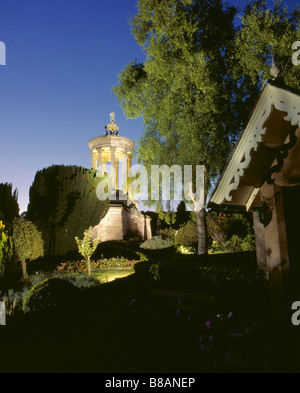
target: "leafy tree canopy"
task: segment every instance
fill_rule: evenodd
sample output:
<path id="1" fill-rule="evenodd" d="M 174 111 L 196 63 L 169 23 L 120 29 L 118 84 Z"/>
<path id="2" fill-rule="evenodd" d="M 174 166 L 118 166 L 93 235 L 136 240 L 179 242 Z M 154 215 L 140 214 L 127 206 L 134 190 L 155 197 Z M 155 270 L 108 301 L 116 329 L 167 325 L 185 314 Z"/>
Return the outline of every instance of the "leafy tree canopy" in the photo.
<path id="1" fill-rule="evenodd" d="M 144 47 L 146 57 L 144 63 L 130 62 L 120 74 L 118 84 L 113 88 L 127 117 L 143 116 L 145 125 L 144 136 L 140 139 L 137 152 L 140 163 L 145 165 L 164 164 L 171 166 L 175 164 L 183 165 L 207 163 L 210 176 L 215 176 L 224 165 L 231 146 L 230 137 L 236 133 L 235 119 L 232 115 L 233 78 L 227 66 L 228 59 L 228 50 L 232 45 L 235 33 L 233 22 L 236 11 L 234 7 L 223 6 L 220 0 L 195 1 L 189 0 L 146 0 L 139 0 L 138 5 L 138 14 L 131 19 L 131 29 L 138 43 Z"/>
<path id="2" fill-rule="evenodd" d="M 293 42 L 300 40 L 300 7 L 299 5 L 292 11 L 287 8 L 281 0 L 275 0 L 272 8 L 267 8 L 267 1 L 250 1 L 245 9 L 244 14 L 241 18 L 241 24 L 235 40 L 234 71 L 235 78 L 243 82 L 247 81 L 247 84 L 260 87 L 265 80 L 270 78 L 270 69 L 273 60 L 280 69 L 285 82 L 287 85 L 296 89 L 300 89 L 300 68 L 294 65 L 291 60 L 293 52 L 292 47 Z"/>

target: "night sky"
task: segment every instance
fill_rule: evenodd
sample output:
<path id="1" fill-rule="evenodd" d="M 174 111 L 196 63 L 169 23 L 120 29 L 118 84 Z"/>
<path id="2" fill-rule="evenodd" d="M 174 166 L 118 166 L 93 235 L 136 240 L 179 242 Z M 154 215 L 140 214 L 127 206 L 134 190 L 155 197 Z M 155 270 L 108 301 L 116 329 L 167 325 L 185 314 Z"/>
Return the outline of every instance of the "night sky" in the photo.
<path id="1" fill-rule="evenodd" d="M 29 188 L 33 181 L 36 171 L 55 164 L 90 166 L 88 142 L 91 138 L 104 134 L 104 126 L 109 123 L 109 113 L 113 111 L 116 115 L 116 122 L 120 128 L 119 135 L 126 136 L 136 141 L 143 134 L 143 119 L 131 120 L 126 119 L 119 104 L 112 91 L 112 86 L 116 84 L 118 75 L 128 62 L 135 59 L 144 60 L 143 52 L 131 34 L 128 19 L 130 15 L 136 13 L 137 0 L 1 0 L 0 9 L 0 40 L 6 44 L 6 66 L 0 66 L 0 182 L 10 182 L 19 192 L 20 213 L 27 210 Z M 294 0 L 286 1 L 290 9 L 294 8 L 298 2 Z M 248 1 L 230 1 L 242 8 Z"/>

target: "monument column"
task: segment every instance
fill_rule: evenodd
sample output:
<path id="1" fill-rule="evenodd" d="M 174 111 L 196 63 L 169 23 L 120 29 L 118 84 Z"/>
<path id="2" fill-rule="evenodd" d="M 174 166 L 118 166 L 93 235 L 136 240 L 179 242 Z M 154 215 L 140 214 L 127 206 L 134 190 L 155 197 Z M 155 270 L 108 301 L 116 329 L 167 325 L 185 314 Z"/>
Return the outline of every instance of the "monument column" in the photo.
<path id="1" fill-rule="evenodd" d="M 128 152 L 127 155 L 128 161 L 127 168 L 128 174 L 132 166 L 132 157 L 131 152 Z"/>
<path id="2" fill-rule="evenodd" d="M 91 168 L 94 169 L 96 168 L 95 155 L 96 154 L 92 151 L 90 152 L 91 160 Z"/>
<path id="3" fill-rule="evenodd" d="M 92 151 L 91 154 L 92 160 L 91 164 L 91 168 L 97 170 L 98 153 L 97 151 Z"/>
<path id="4" fill-rule="evenodd" d="M 123 193 L 126 194 L 127 194 L 128 189 L 127 185 L 128 167 L 128 158 L 127 151 L 125 151 L 123 152 L 122 161 L 122 183 Z"/>
<path id="5" fill-rule="evenodd" d="M 114 159 L 116 160 L 115 163 L 115 187 L 117 191 L 119 189 L 118 184 L 118 174 L 119 158 L 117 157 Z"/>
<path id="6" fill-rule="evenodd" d="M 102 148 L 101 148 L 99 149 L 98 150 L 98 161 L 97 170 L 100 171 L 103 175 L 103 161 L 102 152 Z"/>
<path id="7" fill-rule="evenodd" d="M 106 171 L 106 167 L 107 159 L 105 158 L 103 158 L 103 173 L 107 172 Z"/>
<path id="8" fill-rule="evenodd" d="M 111 168 L 110 175 L 112 176 L 113 184 L 113 190 L 117 189 L 116 188 L 116 172 L 115 174 L 116 159 L 115 155 L 116 149 L 115 147 L 111 147 Z"/>

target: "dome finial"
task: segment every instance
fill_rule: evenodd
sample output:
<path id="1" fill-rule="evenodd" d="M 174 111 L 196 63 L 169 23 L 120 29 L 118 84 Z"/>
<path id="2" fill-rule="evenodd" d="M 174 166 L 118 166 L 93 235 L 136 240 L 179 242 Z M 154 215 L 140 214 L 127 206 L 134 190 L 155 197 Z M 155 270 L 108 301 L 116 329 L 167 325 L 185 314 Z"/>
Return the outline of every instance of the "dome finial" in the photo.
<path id="1" fill-rule="evenodd" d="M 115 114 L 116 113 L 112 112 L 110 114 L 110 122 L 109 124 L 105 126 L 106 135 L 108 135 L 108 130 L 110 134 L 111 135 L 118 135 L 119 128 L 115 122 Z"/>
<path id="2" fill-rule="evenodd" d="M 272 67 L 270 69 L 270 73 L 273 78 L 273 80 L 277 79 L 280 73 L 280 69 L 276 64 L 274 60 L 273 54 L 272 56 Z"/>

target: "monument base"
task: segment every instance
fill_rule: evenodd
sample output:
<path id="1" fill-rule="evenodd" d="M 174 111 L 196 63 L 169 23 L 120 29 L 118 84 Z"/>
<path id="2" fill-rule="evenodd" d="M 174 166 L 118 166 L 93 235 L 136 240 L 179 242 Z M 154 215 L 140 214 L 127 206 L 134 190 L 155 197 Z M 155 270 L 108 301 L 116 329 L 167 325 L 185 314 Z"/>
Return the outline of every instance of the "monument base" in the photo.
<path id="1" fill-rule="evenodd" d="M 94 227 L 92 233 L 92 237 L 97 238 L 100 242 L 115 240 L 124 240 L 133 237 L 138 237 L 142 240 L 146 240 L 151 239 L 152 235 L 151 228 L 151 218 L 143 213 L 139 212 L 134 202 L 128 198 L 124 200 L 117 199 L 111 202 L 105 217 L 101 220 L 99 224 Z"/>

